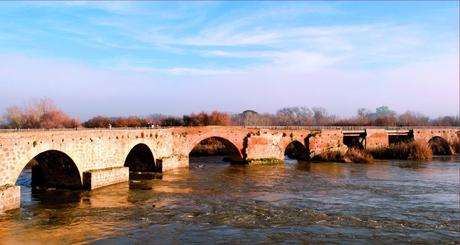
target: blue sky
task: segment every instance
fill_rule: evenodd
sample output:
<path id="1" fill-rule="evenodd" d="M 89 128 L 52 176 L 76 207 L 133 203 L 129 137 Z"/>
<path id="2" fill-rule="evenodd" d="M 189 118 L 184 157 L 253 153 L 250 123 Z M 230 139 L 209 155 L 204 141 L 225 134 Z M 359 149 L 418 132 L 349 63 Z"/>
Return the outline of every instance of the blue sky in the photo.
<path id="1" fill-rule="evenodd" d="M 1 2 L 0 7 L 0 111 L 13 104 L 25 104 L 33 98 L 48 96 L 67 112 L 83 119 L 96 115 L 147 115 L 153 113 L 180 114 L 193 112 L 217 110 L 235 112 L 250 109 L 262 112 L 273 112 L 284 106 L 324 106 L 329 112 L 343 116 L 353 115 L 358 107 L 374 108 L 383 104 L 400 112 L 409 109 L 433 116 L 458 114 L 459 100 L 459 5 L 458 1 L 444 2 L 391 1 L 369 2 L 207 2 L 98 2 Z"/>

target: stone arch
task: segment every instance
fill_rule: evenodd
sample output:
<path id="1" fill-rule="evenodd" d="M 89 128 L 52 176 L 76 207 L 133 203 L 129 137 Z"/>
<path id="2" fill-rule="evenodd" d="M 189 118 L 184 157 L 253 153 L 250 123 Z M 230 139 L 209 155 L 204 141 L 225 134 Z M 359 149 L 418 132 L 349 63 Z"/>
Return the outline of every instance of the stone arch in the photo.
<path id="1" fill-rule="evenodd" d="M 236 144 L 228 139 L 220 136 L 208 136 L 206 137 L 201 137 L 200 139 L 193 141 L 190 148 L 188 150 L 187 155 L 189 156 L 199 147 L 201 143 L 213 140 L 218 142 L 224 146 L 225 150 L 224 152 L 220 149 L 216 149 L 216 155 L 222 154 L 223 155 L 227 155 L 230 161 L 235 162 L 239 162 L 243 161 L 243 157 L 241 152 L 238 148 Z"/>
<path id="2" fill-rule="evenodd" d="M 307 160 L 308 158 L 308 150 L 306 146 L 299 141 L 297 140 L 296 140 L 289 142 L 284 148 L 284 156 L 286 156 L 290 158 L 290 159 L 303 160 Z"/>
<path id="3" fill-rule="evenodd" d="M 46 150 L 39 153 L 26 163 L 15 177 L 15 184 L 18 180 L 19 176 L 27 166 L 31 166 L 32 170 L 32 181 L 31 185 L 35 187 L 55 188 L 76 189 L 83 189 L 81 171 L 78 166 L 69 155 L 61 151 L 52 149 L 53 150 Z"/>
<path id="4" fill-rule="evenodd" d="M 130 171 L 139 172 L 161 172 L 161 166 L 157 166 L 155 157 L 154 153 L 151 149 L 147 144 L 143 143 L 136 142 L 134 145 L 129 147 L 129 151 L 124 161 L 124 166 L 129 168 Z"/>
<path id="5" fill-rule="evenodd" d="M 45 152 L 50 151 L 60 152 L 68 156 L 76 166 L 78 170 L 80 178 L 80 181 L 82 181 L 83 171 L 85 170 L 77 154 L 73 151 L 66 145 L 56 144 L 39 144 L 35 145 L 34 146 L 34 142 L 24 153 L 19 151 L 13 153 L 21 156 L 15 161 L 11 162 L 9 168 L 11 169 L 7 177 L 5 180 L 4 184 L 9 184 L 13 185 L 17 182 L 18 178 L 23 171 L 26 167 L 34 158 L 40 154 Z"/>
<path id="6" fill-rule="evenodd" d="M 452 151 L 450 145 L 448 141 L 442 137 L 438 136 L 433 136 L 428 142 L 434 155 L 451 155 L 452 153 Z"/>

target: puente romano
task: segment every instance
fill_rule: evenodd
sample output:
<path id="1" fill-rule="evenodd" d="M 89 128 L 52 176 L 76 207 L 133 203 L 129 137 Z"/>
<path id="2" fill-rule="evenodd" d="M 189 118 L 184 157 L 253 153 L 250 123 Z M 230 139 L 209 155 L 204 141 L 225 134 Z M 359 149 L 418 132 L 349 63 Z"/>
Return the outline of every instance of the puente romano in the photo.
<path id="1" fill-rule="evenodd" d="M 391 143 L 403 140 L 422 140 L 428 142 L 435 138 L 450 142 L 460 139 L 460 128 L 354 128 L 281 128 L 275 127 L 257 128 L 209 126 L 207 127 L 188 127 L 141 129 L 93 129 L 34 131 L 8 131 L 0 132 L 0 211 L 20 208 L 20 187 L 16 185 L 17 179 L 26 166 L 32 165 L 32 185 L 57 188 L 85 189 L 89 190 L 129 180 L 129 171 L 150 172 L 163 172 L 177 168 L 188 167 L 190 153 L 194 147 L 204 140 L 211 138 L 219 138 L 232 153 L 229 158 L 233 161 L 248 164 L 283 162 L 286 148 L 291 144 L 301 153 L 296 157 L 306 159 L 311 158 L 325 151 L 343 150 L 351 144 L 361 144 L 365 149 L 387 146 Z"/>

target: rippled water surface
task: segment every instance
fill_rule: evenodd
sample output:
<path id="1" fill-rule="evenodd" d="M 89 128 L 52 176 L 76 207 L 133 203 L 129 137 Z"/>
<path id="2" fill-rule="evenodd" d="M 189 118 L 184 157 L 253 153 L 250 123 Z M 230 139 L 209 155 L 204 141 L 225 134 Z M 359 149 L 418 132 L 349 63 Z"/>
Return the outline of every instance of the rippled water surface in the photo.
<path id="1" fill-rule="evenodd" d="M 398 243 L 417 242 L 438 244 L 443 243 L 459 243 L 459 158 L 436 159 L 430 162 L 389 161 L 366 165 L 362 164 L 327 163 L 300 163 L 289 161 L 282 165 L 235 166 L 220 162 L 217 158 L 194 158 L 189 169 L 182 169 L 169 172 L 150 180 L 136 180 L 99 189 L 91 192 L 50 190 L 38 193 L 22 186 L 21 209 L 0 214 L 0 244 L 59 243 L 85 243 L 108 244 L 143 243 L 175 244 L 182 243 L 241 243 L 252 244 L 313 242 L 328 243 Z M 30 173 L 21 175 L 20 185 L 29 184 Z"/>

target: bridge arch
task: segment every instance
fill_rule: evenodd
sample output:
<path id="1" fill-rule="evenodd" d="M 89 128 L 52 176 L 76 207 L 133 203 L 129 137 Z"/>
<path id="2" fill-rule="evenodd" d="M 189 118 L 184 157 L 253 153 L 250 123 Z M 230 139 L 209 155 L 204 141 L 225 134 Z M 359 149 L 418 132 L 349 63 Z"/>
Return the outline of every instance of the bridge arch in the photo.
<path id="1" fill-rule="evenodd" d="M 434 155 L 451 155 L 452 153 L 451 147 L 448 141 L 442 137 L 438 136 L 433 136 L 428 142 Z"/>
<path id="2" fill-rule="evenodd" d="M 300 160 L 307 160 L 308 158 L 308 150 L 307 148 L 304 144 L 297 140 L 294 140 L 290 142 L 284 147 L 284 156 L 286 156 L 291 159 Z"/>
<path id="3" fill-rule="evenodd" d="M 46 150 L 39 153 L 25 163 L 21 165 L 18 169 L 14 182 L 17 183 L 22 172 L 29 167 L 31 168 L 31 186 L 35 187 L 54 188 L 77 189 L 82 189 L 82 182 L 81 171 L 73 159 L 67 154 L 59 150 L 49 149 L 51 150 Z"/>
<path id="4" fill-rule="evenodd" d="M 189 149 L 187 150 L 188 156 L 195 155 L 199 155 L 209 153 L 212 155 L 226 155 L 230 161 L 235 162 L 239 162 L 243 161 L 243 156 L 241 152 L 235 143 L 228 139 L 220 136 L 209 136 L 205 137 L 202 137 L 192 142 Z"/>
<path id="5" fill-rule="evenodd" d="M 128 147 L 129 150 L 124 161 L 124 166 L 129 168 L 130 171 L 139 172 L 161 172 L 161 166 L 157 166 L 155 157 L 154 153 L 151 148 L 145 143 L 139 142 L 135 142 Z"/>

